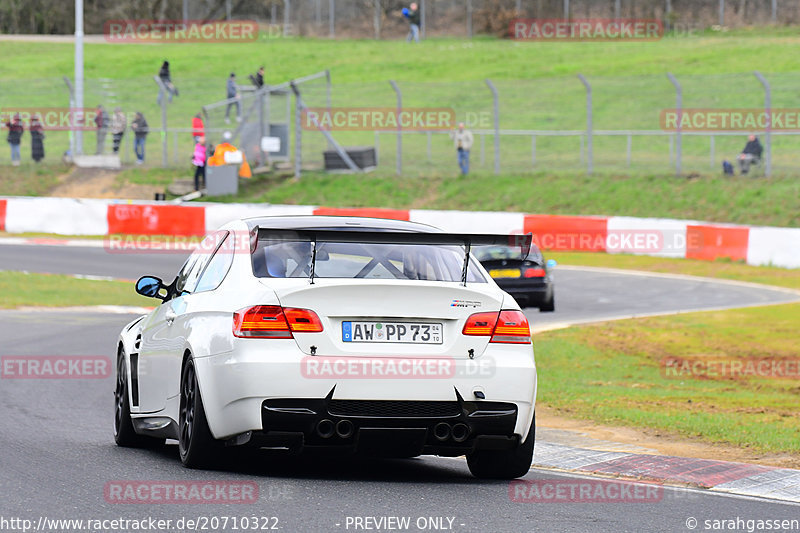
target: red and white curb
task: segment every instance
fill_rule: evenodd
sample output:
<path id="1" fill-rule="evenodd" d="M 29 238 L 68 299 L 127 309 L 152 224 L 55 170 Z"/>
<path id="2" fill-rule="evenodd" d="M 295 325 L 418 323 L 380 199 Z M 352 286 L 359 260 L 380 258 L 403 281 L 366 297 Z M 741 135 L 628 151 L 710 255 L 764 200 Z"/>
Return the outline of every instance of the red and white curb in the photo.
<path id="1" fill-rule="evenodd" d="M 800 503 L 800 470 L 715 460 L 588 449 L 537 441 L 534 456 L 534 467 L 538 467 L 585 474 L 616 477 L 651 482 L 692 486 L 714 491 Z"/>
<path id="2" fill-rule="evenodd" d="M 533 233 L 543 248 L 555 251 L 584 251 L 624 253 L 709 260 L 724 258 L 753 265 L 770 265 L 789 268 L 800 268 L 800 228 L 757 227 L 686 220 L 613 216 L 572 216 L 522 213 L 518 212 L 454 211 L 374 208 L 336 208 L 307 205 L 238 204 L 193 203 L 189 205 L 160 202 L 141 202 L 92 199 L 7 197 L 0 199 L 0 231 L 11 233 L 50 233 L 64 235 L 202 235 L 234 219 L 259 216 L 313 215 L 367 216 L 411 221 L 430 224 L 451 232 L 506 233 Z"/>

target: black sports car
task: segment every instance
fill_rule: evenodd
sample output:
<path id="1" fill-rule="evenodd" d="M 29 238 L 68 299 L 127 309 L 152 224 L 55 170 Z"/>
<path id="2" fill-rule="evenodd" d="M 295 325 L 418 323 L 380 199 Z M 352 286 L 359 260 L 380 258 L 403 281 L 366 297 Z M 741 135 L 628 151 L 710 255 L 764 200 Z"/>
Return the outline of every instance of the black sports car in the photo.
<path id="1" fill-rule="evenodd" d="M 554 311 L 554 290 L 550 270 L 556 264 L 554 260 L 546 261 L 541 252 L 536 246 L 532 246 L 527 256 L 523 257 L 519 247 L 503 246 L 482 246 L 473 248 L 473 254 L 481 263 L 500 287 L 513 296 L 521 307 L 538 307 L 541 312 L 547 312 Z"/>

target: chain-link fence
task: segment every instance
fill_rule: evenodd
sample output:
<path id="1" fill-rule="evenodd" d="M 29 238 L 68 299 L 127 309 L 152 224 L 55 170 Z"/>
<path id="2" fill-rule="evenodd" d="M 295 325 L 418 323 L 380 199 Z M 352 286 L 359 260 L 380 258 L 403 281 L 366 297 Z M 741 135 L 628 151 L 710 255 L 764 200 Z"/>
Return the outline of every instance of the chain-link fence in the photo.
<path id="1" fill-rule="evenodd" d="M 540 170 L 601 171 L 662 174 L 717 171 L 723 159 L 734 160 L 751 133 L 759 135 L 765 149 L 761 173 L 795 173 L 800 166 L 800 127 L 773 128 L 768 136 L 763 127 L 704 130 L 668 128 L 663 122 L 663 112 L 677 108 L 679 88 L 683 110 L 758 110 L 766 108 L 800 111 L 800 73 L 763 74 L 763 82 L 753 73 L 677 76 L 671 81 L 666 74 L 631 76 L 589 76 L 585 86 L 577 75 L 542 79 L 450 82 L 394 82 L 337 83 L 323 72 L 296 85 L 307 108 L 352 111 L 362 109 L 397 110 L 398 103 L 405 109 L 448 109 L 452 119 L 444 126 L 400 129 L 372 124 L 351 128 L 330 128 L 332 141 L 311 124 L 303 121 L 288 83 L 256 91 L 243 85 L 240 111 L 225 100 L 225 80 L 174 78 L 179 94 L 164 102 L 164 121 L 157 101 L 158 85 L 151 77 L 122 80 L 88 79 L 85 84 L 87 108 L 102 102 L 110 113 L 119 105 L 129 118 L 120 149 L 122 163 L 133 163 L 133 145 L 130 125 L 134 111 L 142 111 L 149 123 L 146 164 L 169 167 L 188 167 L 193 147 L 191 118 L 204 112 L 208 141 L 214 145 L 229 130 L 256 166 L 283 160 L 299 171 L 323 168 L 323 153 L 337 144 L 344 147 L 376 147 L 378 173 L 414 176 L 449 176 L 457 172 L 455 147 L 448 134 L 455 122 L 464 122 L 476 137 L 471 152 L 472 169 L 485 172 L 520 173 Z M 69 107 L 69 88 L 63 79 L 0 81 L 2 109 Z M 46 129 L 46 161 L 58 160 L 70 145 L 70 132 Z M 262 137 L 280 137 L 280 152 L 261 152 Z M 96 132 L 84 131 L 83 153 L 95 153 Z M 9 150 L 0 150 L 0 164 L 10 163 Z M 28 132 L 23 137 L 23 155 L 31 147 Z M 104 150 L 111 150 L 111 135 L 106 136 Z"/>

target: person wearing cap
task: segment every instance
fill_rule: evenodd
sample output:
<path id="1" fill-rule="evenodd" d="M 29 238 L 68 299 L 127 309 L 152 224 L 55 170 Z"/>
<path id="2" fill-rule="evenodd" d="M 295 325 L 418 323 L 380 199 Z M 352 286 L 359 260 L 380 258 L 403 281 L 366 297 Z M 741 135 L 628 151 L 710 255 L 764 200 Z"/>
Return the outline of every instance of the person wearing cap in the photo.
<path id="1" fill-rule="evenodd" d="M 225 158 L 225 153 L 233 152 L 237 152 L 241 153 L 242 161 L 239 167 L 238 176 L 241 178 L 250 178 L 252 175 L 250 167 L 246 160 L 245 154 L 241 152 L 233 145 L 229 142 L 232 138 L 231 132 L 227 131 L 223 133 L 223 142 L 217 145 L 215 148 L 212 156 L 207 158 L 206 167 L 226 165 Z"/>
<path id="2" fill-rule="evenodd" d="M 9 131 L 7 138 L 7 142 L 10 144 L 12 165 L 15 166 L 20 166 L 20 150 L 21 140 L 24 130 L 20 115 L 18 113 L 14 115 L 13 119 L 9 120 L 5 124 Z"/>
<path id="3" fill-rule="evenodd" d="M 231 72 L 227 81 L 226 88 L 227 99 L 234 101 L 229 102 L 226 109 L 225 120 L 226 124 L 230 122 L 229 115 L 231 107 L 235 105 L 237 112 L 236 121 L 241 122 L 241 98 L 236 81 L 235 73 Z"/>

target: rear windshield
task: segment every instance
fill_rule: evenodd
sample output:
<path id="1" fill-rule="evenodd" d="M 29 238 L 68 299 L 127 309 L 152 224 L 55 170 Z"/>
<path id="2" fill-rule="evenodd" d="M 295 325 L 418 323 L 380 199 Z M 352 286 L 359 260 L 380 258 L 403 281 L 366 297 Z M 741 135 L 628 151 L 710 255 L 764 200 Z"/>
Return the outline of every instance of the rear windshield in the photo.
<path id="1" fill-rule="evenodd" d="M 464 247 L 450 246 L 341 243 L 327 242 L 317 244 L 314 277 L 323 278 L 401 279 L 435 281 L 461 281 L 464 256 Z M 280 241 L 260 240 L 252 256 L 254 273 L 257 277 L 272 278 L 308 278 L 310 274 L 312 244 L 307 241 Z M 471 262 L 467 282 L 486 282 L 478 269 Z"/>

